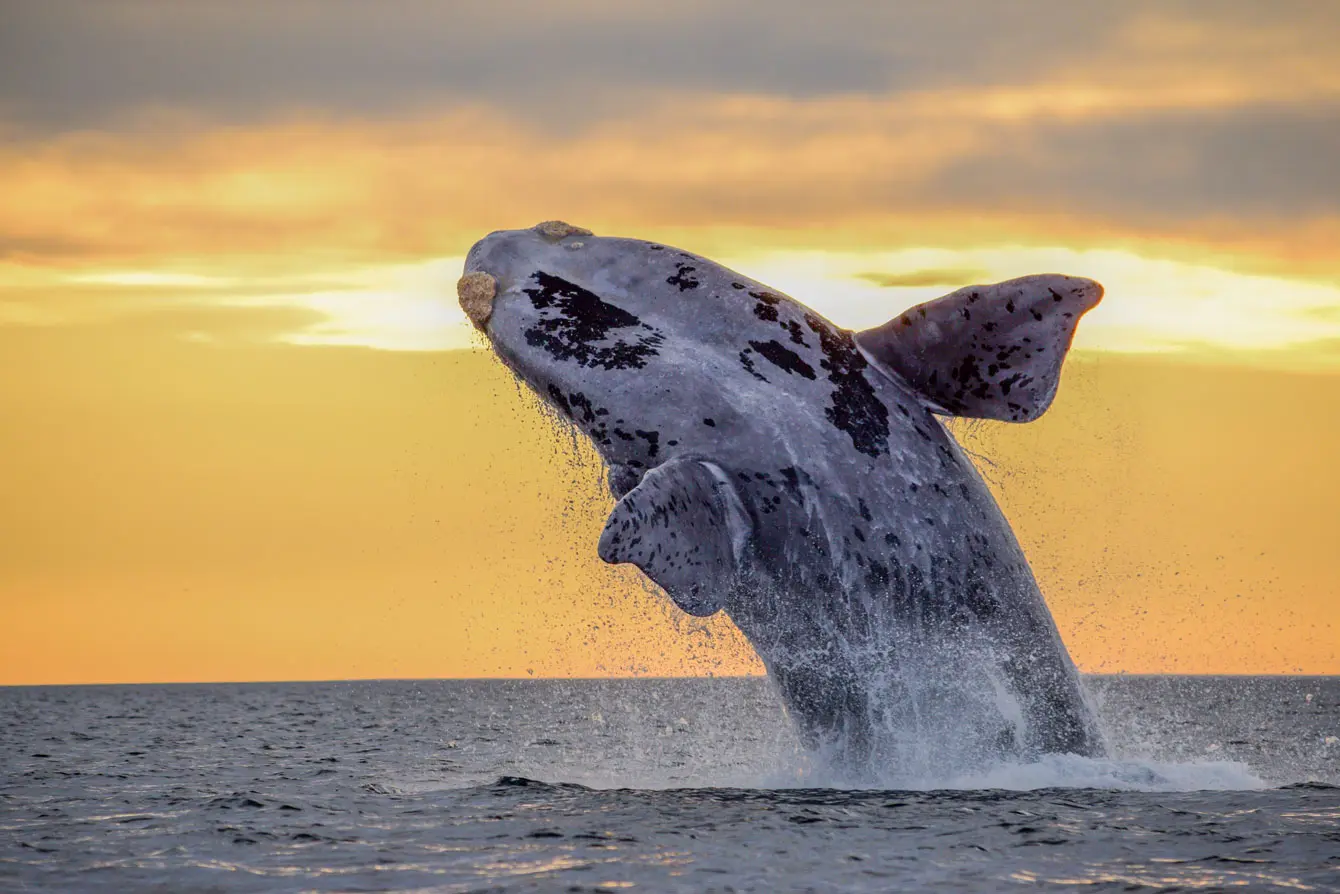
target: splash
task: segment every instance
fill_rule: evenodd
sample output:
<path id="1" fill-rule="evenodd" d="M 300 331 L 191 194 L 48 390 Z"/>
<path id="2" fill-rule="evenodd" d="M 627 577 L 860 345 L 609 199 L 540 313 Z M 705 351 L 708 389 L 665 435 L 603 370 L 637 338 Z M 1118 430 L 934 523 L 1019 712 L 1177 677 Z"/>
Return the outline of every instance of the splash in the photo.
<path id="1" fill-rule="evenodd" d="M 758 779 L 761 788 L 827 788 L 849 790 L 867 789 L 921 791 L 954 790 L 992 790 L 1025 791 L 1045 789 L 1085 789 L 1156 792 L 1223 791 L 1259 790 L 1271 787 L 1243 762 L 1231 761 L 1164 762 L 1146 758 L 1108 759 L 1053 754 L 1031 761 L 999 761 L 972 772 L 955 774 L 912 774 L 890 767 L 873 779 L 854 780 L 821 761 L 806 762 Z"/>
<path id="2" fill-rule="evenodd" d="M 385 781 L 401 790 L 418 791 L 486 785 L 505 775 L 602 790 L 741 789 L 745 790 L 936 791 L 1075 789 L 1160 792 L 1257 790 L 1318 775 L 1268 762 L 1239 760 L 1240 753 L 1207 747 L 1235 736 L 1234 717 L 1218 712 L 1203 713 L 1190 725 L 1168 724 L 1179 732 L 1154 751 L 1131 735 L 1131 721 L 1155 708 L 1142 682 L 1104 680 L 1101 690 L 1120 689 L 1124 698 L 1107 700 L 1122 716 L 1109 716 L 1121 735 L 1110 759 L 1053 754 L 1030 760 L 1000 759 L 978 762 L 970 771 L 934 764 L 889 763 L 853 774 L 803 746 L 769 681 L 758 677 L 498 682 L 490 686 L 508 689 L 507 703 L 516 709 L 509 723 L 525 725 L 519 736 L 478 735 L 474 741 L 451 742 L 448 752 L 461 769 L 446 775 L 425 765 L 425 773 Z M 1333 755 L 1318 753 L 1319 766 L 1334 766 Z M 1262 735 L 1263 746 L 1274 752 L 1281 742 Z M 1243 696 L 1253 700 L 1273 693 L 1253 690 Z M 1221 698 L 1229 684 L 1217 683 L 1212 688 Z M 1199 757 L 1169 758 L 1192 750 Z"/>

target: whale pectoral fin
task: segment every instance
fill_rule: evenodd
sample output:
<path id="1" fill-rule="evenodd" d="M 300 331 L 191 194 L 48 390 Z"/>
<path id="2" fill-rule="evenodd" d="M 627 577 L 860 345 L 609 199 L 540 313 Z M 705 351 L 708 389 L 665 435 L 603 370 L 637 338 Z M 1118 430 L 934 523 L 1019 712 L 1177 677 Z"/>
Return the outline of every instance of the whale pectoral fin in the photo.
<path id="1" fill-rule="evenodd" d="M 1070 346 L 1079 318 L 1099 303 L 1104 289 L 1091 279 L 1043 273 L 990 285 L 966 287 L 911 309 L 886 324 L 857 333 L 854 338 L 863 351 L 881 365 L 899 376 L 921 395 L 932 410 L 952 415 L 1022 422 L 1036 420 L 1050 406 L 1057 389 L 1062 361 Z"/>
<path id="2" fill-rule="evenodd" d="M 606 563 L 633 563 L 672 598 L 676 605 L 689 614 L 702 617 L 718 612 L 736 580 L 740 558 L 750 535 L 748 517 L 733 486 L 722 470 L 707 462 L 678 458 L 650 470 L 638 485 L 624 495 L 615 506 L 600 537 L 598 554 Z"/>

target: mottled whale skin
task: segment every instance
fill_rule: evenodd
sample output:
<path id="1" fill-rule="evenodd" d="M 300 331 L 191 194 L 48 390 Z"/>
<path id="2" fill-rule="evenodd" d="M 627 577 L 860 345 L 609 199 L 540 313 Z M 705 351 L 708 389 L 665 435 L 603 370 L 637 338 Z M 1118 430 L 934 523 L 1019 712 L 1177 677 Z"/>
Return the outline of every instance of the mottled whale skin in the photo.
<path id="1" fill-rule="evenodd" d="M 588 437 L 608 465 L 609 488 L 618 500 L 597 546 L 602 560 L 636 565 L 684 611 L 700 617 L 724 610 L 755 647 L 806 744 L 857 776 L 895 767 L 950 771 L 1053 753 L 1101 756 L 1104 745 L 1071 661 L 1019 545 L 988 489 L 936 414 L 1029 421 L 1050 405 L 1078 318 L 1101 299 L 1101 285 L 1079 277 L 1043 275 L 959 290 L 863 332 L 846 331 L 784 294 L 697 255 L 642 240 L 600 237 L 558 221 L 494 233 L 471 248 L 458 289 L 462 305 L 505 365 Z"/>

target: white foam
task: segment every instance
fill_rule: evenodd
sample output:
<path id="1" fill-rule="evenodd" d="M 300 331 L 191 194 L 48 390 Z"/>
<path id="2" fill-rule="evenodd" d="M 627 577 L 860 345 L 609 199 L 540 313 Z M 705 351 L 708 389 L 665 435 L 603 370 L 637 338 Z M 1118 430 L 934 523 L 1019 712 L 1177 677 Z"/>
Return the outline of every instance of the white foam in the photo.
<path id="1" fill-rule="evenodd" d="M 1271 787 L 1244 763 L 1235 761 L 1168 762 L 1142 758 L 1124 759 L 1102 759 L 1054 753 L 1028 762 L 1001 762 L 978 770 L 948 775 L 898 773 L 894 770 L 855 780 L 807 755 L 753 779 L 750 787 L 771 788 L 829 788 L 849 790 L 896 790 L 919 791 L 952 790 L 999 790 L 1022 791 L 1056 788 L 1162 792 L 1217 791 L 1250 791 Z"/>
<path id="2" fill-rule="evenodd" d="M 1174 763 L 1145 760 L 1096 759 L 1070 755 L 1048 755 L 1035 762 L 998 765 L 979 773 L 961 775 L 951 781 L 947 788 L 1028 790 L 1043 788 L 1085 788 L 1142 791 L 1220 791 L 1267 789 L 1267 784 L 1253 773 L 1245 763 L 1230 761 L 1209 761 Z"/>

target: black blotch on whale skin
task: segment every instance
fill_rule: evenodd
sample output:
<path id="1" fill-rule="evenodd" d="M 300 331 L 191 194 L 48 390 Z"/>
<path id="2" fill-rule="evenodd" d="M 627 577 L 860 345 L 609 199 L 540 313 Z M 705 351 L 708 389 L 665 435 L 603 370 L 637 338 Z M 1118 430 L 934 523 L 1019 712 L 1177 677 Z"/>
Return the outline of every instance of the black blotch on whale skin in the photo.
<path id="1" fill-rule="evenodd" d="M 648 442 L 648 457 L 655 458 L 659 451 L 659 432 L 655 431 L 645 431 L 635 429 L 634 434 Z"/>
<path id="2" fill-rule="evenodd" d="M 594 407 L 590 399 L 583 392 L 569 392 L 566 398 L 556 386 L 551 385 L 548 390 L 550 395 L 562 411 L 575 422 L 586 423 L 586 432 L 595 443 L 602 446 L 610 446 L 612 442 L 607 423 L 600 418 L 609 416 L 607 409 Z"/>
<path id="3" fill-rule="evenodd" d="M 691 289 L 697 288 L 700 284 L 699 280 L 691 275 L 696 270 L 695 266 L 687 264 L 676 264 L 676 273 L 665 280 L 669 284 L 677 286 L 681 292 Z"/>
<path id="4" fill-rule="evenodd" d="M 787 330 L 790 335 L 790 340 L 794 343 L 802 346 L 808 348 L 809 344 L 803 339 L 803 329 L 797 321 L 793 320 L 788 320 L 784 321 L 779 321 L 779 326 Z"/>
<path id="5" fill-rule="evenodd" d="M 568 402 L 573 409 L 581 411 L 581 421 L 590 422 L 594 422 L 597 416 L 597 413 L 591 401 L 581 392 L 570 392 L 568 396 Z M 575 411 L 573 414 L 574 421 L 577 417 Z"/>
<path id="6" fill-rule="evenodd" d="M 774 322 L 778 320 L 779 315 L 775 306 L 760 302 L 754 306 L 753 311 L 754 315 L 763 321 Z"/>
<path id="7" fill-rule="evenodd" d="M 767 360 L 776 366 L 790 374 L 797 374 L 809 380 L 816 380 L 815 370 L 799 355 L 774 339 L 766 342 L 750 341 L 751 347 Z"/>
<path id="8" fill-rule="evenodd" d="M 814 314 L 805 314 L 805 322 L 818 337 L 826 358 L 819 363 L 828 373 L 828 379 L 835 387 L 831 397 L 832 403 L 824 412 L 833 425 L 848 434 L 856 450 L 873 457 L 887 455 L 889 434 L 888 411 L 864 376 L 864 371 L 868 364 L 857 348 L 850 332 L 836 329 Z"/>
<path id="9" fill-rule="evenodd" d="M 557 316 L 544 316 L 524 332 L 529 346 L 543 349 L 559 361 L 575 360 L 581 367 L 600 367 L 608 370 L 644 368 L 648 358 L 659 355 L 658 347 L 664 340 L 659 331 L 641 322 L 638 317 L 602 300 L 595 294 L 555 275 L 537 271 L 532 277 L 538 286 L 523 290 L 538 311 L 557 311 Z M 623 329 L 640 329 L 633 341 L 619 339 L 609 345 L 596 344 L 610 339 L 610 332 Z"/>
<path id="10" fill-rule="evenodd" d="M 742 366 L 751 376 L 760 381 L 767 383 L 769 380 L 757 371 L 752 359 L 750 349 L 744 349 L 738 353 L 738 358 Z"/>
<path id="11" fill-rule="evenodd" d="M 556 385 L 550 384 L 548 387 L 548 393 L 556 405 L 568 418 L 572 418 L 572 413 L 571 406 L 561 390 Z"/>

